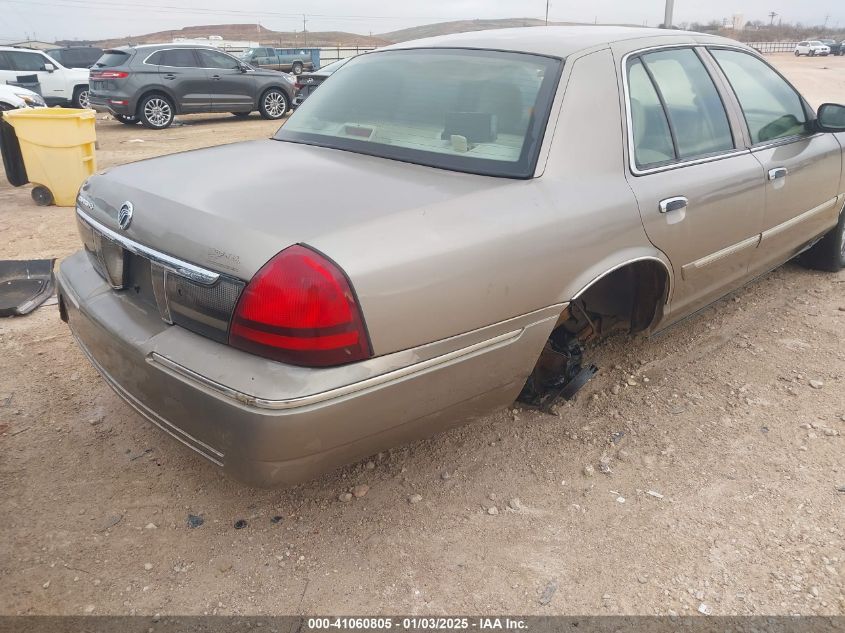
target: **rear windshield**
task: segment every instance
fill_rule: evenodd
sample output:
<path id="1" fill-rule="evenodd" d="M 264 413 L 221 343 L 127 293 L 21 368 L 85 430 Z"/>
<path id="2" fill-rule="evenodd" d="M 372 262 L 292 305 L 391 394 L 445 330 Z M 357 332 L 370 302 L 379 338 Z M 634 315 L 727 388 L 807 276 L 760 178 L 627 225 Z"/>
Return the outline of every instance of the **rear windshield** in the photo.
<path id="1" fill-rule="evenodd" d="M 322 74 L 331 74 L 337 71 L 341 67 L 353 58 L 343 58 L 345 59 L 340 59 L 320 67 L 318 71 Z"/>
<path id="2" fill-rule="evenodd" d="M 118 50 L 106 50 L 103 54 L 96 62 L 94 66 L 98 68 L 111 67 L 119 66 L 124 64 L 128 61 L 129 55 L 127 52 Z"/>
<path id="3" fill-rule="evenodd" d="M 526 179 L 532 175 L 562 63 L 559 59 L 528 54 L 464 49 L 409 49 L 360 55 L 343 66 L 295 112 L 274 137 L 279 140 L 323 146 L 458 171 Z"/>

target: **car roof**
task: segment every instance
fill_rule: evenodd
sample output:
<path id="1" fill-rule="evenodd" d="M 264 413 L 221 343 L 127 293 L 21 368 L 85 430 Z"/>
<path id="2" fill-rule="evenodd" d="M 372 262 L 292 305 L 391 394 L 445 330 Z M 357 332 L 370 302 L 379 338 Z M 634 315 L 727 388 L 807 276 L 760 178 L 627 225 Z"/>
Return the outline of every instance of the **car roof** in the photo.
<path id="1" fill-rule="evenodd" d="M 46 52 L 39 49 L 30 48 L 21 46 L 6 46 L 0 45 L 0 50 L 7 51 L 16 51 L 33 52 L 37 52 L 41 53 Z"/>
<path id="2" fill-rule="evenodd" d="M 221 52 L 228 52 L 207 44 L 182 42 L 175 42 L 173 43 L 145 44 L 128 44 L 120 46 L 109 47 L 103 50 L 108 51 L 116 50 L 123 51 L 133 50 L 146 51 L 152 51 L 164 49 L 187 48 L 192 48 L 212 50 L 221 50 Z"/>
<path id="3" fill-rule="evenodd" d="M 530 53 L 558 57 L 565 57 L 579 51 L 628 40 L 645 39 L 655 40 L 655 44 L 660 45 L 660 39 L 673 38 L 672 43 L 722 43 L 734 46 L 743 46 L 738 42 L 727 38 L 688 31 L 640 27 L 580 25 L 568 26 L 542 26 L 476 31 L 446 35 L 404 42 L 386 47 L 378 50 L 389 50 L 428 47 L 487 49 Z"/>

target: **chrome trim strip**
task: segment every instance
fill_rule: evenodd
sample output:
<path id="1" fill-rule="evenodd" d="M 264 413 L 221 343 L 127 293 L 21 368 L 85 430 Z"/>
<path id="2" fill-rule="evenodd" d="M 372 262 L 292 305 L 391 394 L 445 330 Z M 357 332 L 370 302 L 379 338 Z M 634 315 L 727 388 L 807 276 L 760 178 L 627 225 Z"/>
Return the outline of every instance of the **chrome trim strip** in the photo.
<path id="1" fill-rule="evenodd" d="M 93 219 L 77 206 L 76 211 L 79 218 L 93 229 L 99 232 L 107 238 L 120 244 L 125 250 L 144 257 L 166 269 L 200 284 L 208 286 L 214 285 L 220 279 L 220 274 L 183 261 L 145 246 L 119 234 Z"/>
<path id="2" fill-rule="evenodd" d="M 185 43 L 184 45 L 157 49 L 145 57 L 142 64 L 160 68 L 194 69 L 213 70 L 235 70 L 233 69 L 227 69 L 192 66 L 186 67 L 162 65 L 163 64 L 152 64 L 148 63 L 149 58 L 159 52 L 177 50 L 202 50 L 220 52 L 230 57 L 239 63 L 243 63 L 228 52 L 207 46 Z"/>
<path id="3" fill-rule="evenodd" d="M 665 262 L 657 257 L 651 256 L 642 256 L 621 262 L 594 278 L 571 298 L 570 302 L 577 300 L 583 294 L 593 285 L 598 281 L 603 278 L 621 268 L 629 264 L 641 261 L 655 261 L 662 265 L 667 274 L 669 286 L 666 297 L 666 304 L 668 304 L 674 288 L 672 272 Z"/>
<path id="4" fill-rule="evenodd" d="M 801 134 L 784 137 L 772 141 L 768 141 L 757 145 L 753 145 L 750 149 L 752 153 L 797 142 L 804 140 L 808 140 L 823 135 L 823 133 L 812 133 L 814 134 L 801 135 Z"/>
<path id="5" fill-rule="evenodd" d="M 682 267 L 682 275 L 685 279 L 688 274 L 693 271 L 702 269 L 722 259 L 738 253 L 749 248 L 756 248 L 759 244 L 761 240 L 761 234 L 757 234 L 746 239 L 703 257 L 687 264 Z"/>
<path id="6" fill-rule="evenodd" d="M 155 352 L 149 353 L 147 361 L 159 365 L 174 373 L 198 383 L 226 397 L 248 406 L 272 410 L 287 410 L 306 407 L 374 388 L 424 371 L 477 352 L 484 351 L 510 343 L 519 338 L 526 328 L 521 328 L 442 355 L 330 390 L 306 396 L 278 400 L 258 398 L 223 385 L 179 364 Z"/>
<path id="7" fill-rule="evenodd" d="M 835 206 L 840 199 L 840 195 L 782 223 L 763 231 L 762 236 L 762 241 L 772 237 L 795 226 L 817 214 L 824 212 Z"/>
<path id="8" fill-rule="evenodd" d="M 627 66 L 629 57 L 656 50 L 684 48 L 696 49 L 709 47 L 706 43 L 694 42 L 696 43 L 682 43 L 649 47 L 629 52 L 624 55 L 621 62 L 621 69 L 623 89 L 623 98 L 626 114 L 626 143 L 628 151 L 628 167 L 633 175 L 638 176 L 667 171 L 682 167 L 706 163 L 750 153 L 749 148 L 738 148 L 710 156 L 686 161 L 682 160 L 658 167 L 643 169 L 638 168 L 635 161 L 632 128 L 633 124 L 630 104 Z M 749 53 L 748 49 L 743 47 L 723 46 L 722 47 Z M 730 118 L 726 107 L 726 114 L 730 123 Z"/>
<path id="9" fill-rule="evenodd" d="M 115 392 L 120 397 L 143 417 L 182 443 L 218 466 L 223 467 L 224 454 L 194 437 L 166 420 L 147 407 L 119 385 L 96 360 L 81 340 L 71 329 L 73 335 L 79 347 L 87 357 L 92 365 L 107 383 Z"/>

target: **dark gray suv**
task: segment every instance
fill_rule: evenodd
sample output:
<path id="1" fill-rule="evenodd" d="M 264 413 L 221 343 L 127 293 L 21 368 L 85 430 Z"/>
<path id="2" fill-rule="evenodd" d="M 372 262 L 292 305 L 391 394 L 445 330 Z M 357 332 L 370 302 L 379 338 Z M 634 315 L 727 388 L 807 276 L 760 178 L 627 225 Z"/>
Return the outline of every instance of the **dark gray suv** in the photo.
<path id="1" fill-rule="evenodd" d="M 281 119 L 290 108 L 295 91 L 295 78 L 284 73 L 255 68 L 223 52 L 212 48 L 169 44 L 130 46 L 106 50 L 90 71 L 90 105 L 96 110 L 110 113 L 123 123 L 134 124 L 138 122 L 151 129 L 169 128 L 177 114 L 213 112 L 230 112 L 238 116 L 246 116 L 257 109 L 265 119 Z"/>

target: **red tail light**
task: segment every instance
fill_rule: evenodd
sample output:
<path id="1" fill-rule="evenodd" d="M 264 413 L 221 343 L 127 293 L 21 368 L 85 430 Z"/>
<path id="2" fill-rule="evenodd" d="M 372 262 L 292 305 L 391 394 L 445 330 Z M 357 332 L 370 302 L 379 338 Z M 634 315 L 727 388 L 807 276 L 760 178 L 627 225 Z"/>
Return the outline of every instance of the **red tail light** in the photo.
<path id="1" fill-rule="evenodd" d="M 349 282 L 343 272 L 330 260 L 304 246 L 294 245 L 280 252 L 259 270 L 241 294 L 231 324 L 229 342 L 234 347 L 279 361 L 297 365 L 319 367 L 339 365 L 370 358 L 371 351 L 361 312 Z"/>
<path id="2" fill-rule="evenodd" d="M 89 78 L 92 79 L 102 80 L 103 79 L 119 79 L 128 77 L 129 73 L 124 71 L 89 71 Z"/>

